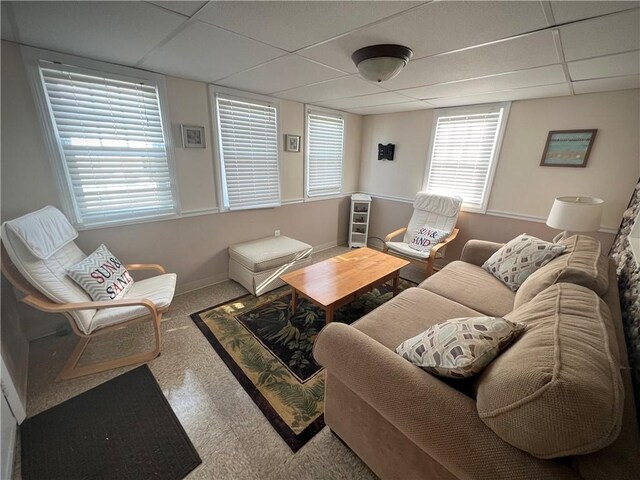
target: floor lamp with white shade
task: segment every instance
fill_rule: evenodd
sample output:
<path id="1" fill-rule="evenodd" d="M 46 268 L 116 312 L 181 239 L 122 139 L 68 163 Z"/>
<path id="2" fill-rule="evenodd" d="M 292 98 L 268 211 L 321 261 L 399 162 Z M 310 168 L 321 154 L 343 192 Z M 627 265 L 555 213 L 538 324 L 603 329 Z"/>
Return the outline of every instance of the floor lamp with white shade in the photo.
<path id="1" fill-rule="evenodd" d="M 554 238 L 553 241 L 557 242 L 567 237 L 568 231 L 577 232 L 589 232 L 598 230 L 600 226 L 602 214 L 602 208 L 604 200 L 594 197 L 563 196 L 555 198 L 554 202 L 545 225 L 564 231 Z"/>

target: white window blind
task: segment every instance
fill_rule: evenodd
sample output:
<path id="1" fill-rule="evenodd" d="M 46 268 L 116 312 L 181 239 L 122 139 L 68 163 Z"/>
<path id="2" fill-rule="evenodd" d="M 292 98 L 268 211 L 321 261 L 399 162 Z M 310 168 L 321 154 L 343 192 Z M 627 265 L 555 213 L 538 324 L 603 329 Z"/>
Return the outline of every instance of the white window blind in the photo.
<path id="1" fill-rule="evenodd" d="M 455 110 L 438 114 L 432 145 L 426 188 L 427 192 L 461 196 L 464 204 L 470 210 L 485 210 L 489 186 L 495 164 L 505 108 L 498 108 L 488 108 L 484 111 L 472 110 L 466 111 Z"/>
<path id="2" fill-rule="evenodd" d="M 342 189 L 343 136 L 344 132 L 344 119 L 340 116 L 322 112 L 308 111 L 307 116 L 307 197 L 340 193 Z"/>
<path id="3" fill-rule="evenodd" d="M 222 95 L 218 93 L 216 97 L 217 120 L 219 140 L 219 153 L 224 207 L 231 210 L 261 207 L 271 207 L 280 205 L 280 196 L 278 154 L 277 111 L 274 105 Z"/>
<path id="4" fill-rule="evenodd" d="M 49 62 L 40 62 L 40 72 L 74 208 L 78 224 L 95 225 L 174 214 L 176 209 L 156 86 L 146 81 L 126 81 L 122 79 Z"/>

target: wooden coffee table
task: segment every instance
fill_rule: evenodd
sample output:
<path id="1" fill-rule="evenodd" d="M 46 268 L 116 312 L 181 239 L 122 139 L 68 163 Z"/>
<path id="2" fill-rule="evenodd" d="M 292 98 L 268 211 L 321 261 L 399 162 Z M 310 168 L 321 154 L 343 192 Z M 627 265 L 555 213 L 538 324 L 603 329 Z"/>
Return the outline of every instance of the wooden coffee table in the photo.
<path id="1" fill-rule="evenodd" d="M 304 297 L 323 308 L 326 313 L 326 323 L 333 321 L 334 311 L 341 306 L 353 300 L 359 295 L 368 291 L 388 281 L 393 279 L 393 295 L 398 294 L 399 270 L 411 263 L 399 258 L 367 248 L 360 248 L 318 263 L 284 274 L 280 278 L 292 287 L 292 300 L 291 309 L 294 314 L 298 295 Z"/>

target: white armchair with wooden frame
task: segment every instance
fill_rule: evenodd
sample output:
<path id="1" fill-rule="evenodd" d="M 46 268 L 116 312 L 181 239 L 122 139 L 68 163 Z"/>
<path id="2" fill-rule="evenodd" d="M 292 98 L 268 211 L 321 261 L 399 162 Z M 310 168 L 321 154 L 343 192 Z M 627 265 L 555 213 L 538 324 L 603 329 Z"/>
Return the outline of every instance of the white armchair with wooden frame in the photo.
<path id="1" fill-rule="evenodd" d="M 174 296 L 176 274 L 166 274 L 162 266 L 154 264 L 141 264 L 125 265 L 128 270 L 154 270 L 160 275 L 134 282 L 123 298 L 105 301 L 93 301 L 86 292 L 67 275 L 67 268 L 85 259 L 86 255 L 73 241 L 79 235 L 63 214 L 54 207 L 50 206 L 2 224 L 2 272 L 5 277 L 22 296 L 22 302 L 44 312 L 61 313 L 69 320 L 72 331 L 81 338 L 57 378 L 63 380 L 96 373 L 111 369 L 150 361 L 160 354 L 161 346 L 160 323 L 163 312 L 167 310 Z M 149 351 L 87 365 L 77 366 L 83 352 L 92 338 L 110 332 L 127 324 L 142 320 L 150 321 L 153 326 L 155 339 L 154 348 Z"/>
<path id="2" fill-rule="evenodd" d="M 399 229 L 387 235 L 384 240 L 385 244 L 383 250 L 386 253 L 405 259 L 418 266 L 425 269 L 427 277 L 432 274 L 436 258 L 443 258 L 446 245 L 455 239 L 460 229 L 455 228 L 462 203 L 462 198 L 419 192 L 414 202 L 414 211 L 408 226 Z M 409 244 L 420 229 L 426 225 L 441 230 L 451 232 L 447 238 L 435 245 L 427 253 L 410 248 Z M 403 234 L 403 241 L 391 241 L 395 238 Z"/>

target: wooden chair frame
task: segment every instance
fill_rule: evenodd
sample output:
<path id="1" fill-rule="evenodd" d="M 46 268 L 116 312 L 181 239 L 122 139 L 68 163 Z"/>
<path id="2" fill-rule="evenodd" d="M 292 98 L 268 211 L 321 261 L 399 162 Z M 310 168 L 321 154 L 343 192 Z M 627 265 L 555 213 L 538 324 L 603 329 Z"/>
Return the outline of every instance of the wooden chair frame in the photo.
<path id="1" fill-rule="evenodd" d="M 36 289 L 24 278 L 10 258 L 3 245 L 1 251 L 1 270 L 6 279 L 19 291 L 25 296 L 20 301 L 41 311 L 52 313 L 61 313 L 68 319 L 73 331 L 80 339 L 55 381 L 65 380 L 93 374 L 125 366 L 143 363 L 153 360 L 161 353 L 161 341 L 160 324 L 163 312 L 168 309 L 159 310 L 152 301 L 144 298 L 136 299 L 127 299 L 73 303 L 55 303 L 46 297 Z M 104 361 L 78 367 L 77 365 L 90 340 L 95 337 L 111 332 L 122 327 L 146 319 L 151 320 L 154 329 L 155 343 L 153 350 L 111 360 Z M 124 307 L 127 306 L 143 306 L 149 310 L 149 314 L 145 315 L 99 329 L 89 334 L 82 332 L 78 327 L 74 318 L 70 315 L 71 311 Z M 125 267 L 129 270 L 154 270 L 164 275 L 165 271 L 162 266 L 155 264 L 132 264 Z"/>
<path id="2" fill-rule="evenodd" d="M 426 268 L 426 272 L 427 278 L 433 274 L 434 264 L 437 252 L 440 250 L 456 238 L 460 229 L 454 228 L 451 234 L 443 241 L 434 246 L 430 251 L 428 258 L 424 259 L 415 258 L 407 255 L 403 255 L 388 248 L 387 243 L 396 237 L 406 232 L 408 228 L 407 227 L 403 227 L 387 235 L 384 240 L 385 244 L 382 252 L 407 260 L 416 265 L 422 268 Z"/>

